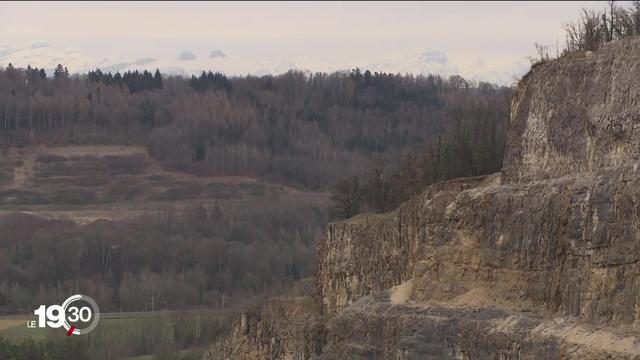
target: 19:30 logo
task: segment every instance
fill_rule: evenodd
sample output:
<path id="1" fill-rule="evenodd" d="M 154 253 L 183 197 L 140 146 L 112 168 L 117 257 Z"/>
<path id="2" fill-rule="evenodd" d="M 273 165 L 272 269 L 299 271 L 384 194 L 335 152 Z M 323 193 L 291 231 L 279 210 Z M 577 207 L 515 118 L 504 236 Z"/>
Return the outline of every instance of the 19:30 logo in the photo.
<path id="1" fill-rule="evenodd" d="M 54 305 L 48 306 L 42 305 L 33 312 L 38 317 L 37 328 L 59 328 L 64 327 L 67 331 L 67 336 L 76 335 L 85 335 L 94 330 L 98 323 L 100 318 L 100 312 L 97 303 L 89 296 L 77 294 L 68 298 L 60 305 Z"/>

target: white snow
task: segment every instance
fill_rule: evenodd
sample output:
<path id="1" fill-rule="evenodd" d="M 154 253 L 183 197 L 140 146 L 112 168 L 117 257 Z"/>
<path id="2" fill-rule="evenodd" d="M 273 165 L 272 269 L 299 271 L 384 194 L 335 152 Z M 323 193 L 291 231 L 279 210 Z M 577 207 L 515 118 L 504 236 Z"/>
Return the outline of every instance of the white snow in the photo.
<path id="1" fill-rule="evenodd" d="M 481 59 L 462 66 L 451 63 L 444 52 L 427 48 L 417 48 L 395 53 L 386 54 L 379 57 L 338 64 L 331 64 L 321 59 L 305 56 L 271 60 L 238 58 L 220 49 L 215 49 L 206 53 L 184 50 L 183 54 L 177 53 L 171 57 L 144 56 L 130 59 L 120 58 L 108 58 L 96 59 L 72 48 L 55 48 L 42 40 L 10 46 L 0 46 L 0 66 L 6 66 L 10 63 L 17 67 L 31 66 L 45 69 L 50 74 L 58 63 L 67 67 L 71 73 L 81 73 L 97 68 L 104 71 L 153 70 L 159 68 L 161 72 L 176 75 L 185 75 L 198 74 L 204 71 L 219 71 L 231 75 L 252 74 L 256 75 L 281 74 L 293 69 L 309 72 L 328 72 L 348 70 L 358 68 L 365 71 L 421 75 L 436 74 L 446 77 L 453 75 L 460 75 L 471 81 L 484 81 L 506 85 L 512 84 L 528 70 L 528 66 L 518 62 L 508 69 L 491 66 Z M 184 54 L 189 54 L 187 60 Z"/>

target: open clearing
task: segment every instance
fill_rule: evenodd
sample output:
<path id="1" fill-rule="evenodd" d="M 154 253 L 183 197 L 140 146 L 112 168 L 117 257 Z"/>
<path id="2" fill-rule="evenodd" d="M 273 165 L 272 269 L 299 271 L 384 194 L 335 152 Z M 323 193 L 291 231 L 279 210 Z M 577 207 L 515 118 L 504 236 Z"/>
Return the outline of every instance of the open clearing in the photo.
<path id="1" fill-rule="evenodd" d="M 230 211 L 270 211 L 272 207 L 307 204 L 325 208 L 329 203 L 329 195 L 325 192 L 307 191 L 257 178 L 242 176 L 222 176 L 202 177 L 163 169 L 155 160 L 149 157 L 144 146 L 101 146 L 38 147 L 26 149 L 13 149 L 0 157 L 0 216 L 13 212 L 20 212 L 58 219 L 69 219 L 83 224 L 98 220 L 122 220 L 150 213 L 166 210 L 181 210 L 188 206 L 203 204 L 214 204 Z"/>

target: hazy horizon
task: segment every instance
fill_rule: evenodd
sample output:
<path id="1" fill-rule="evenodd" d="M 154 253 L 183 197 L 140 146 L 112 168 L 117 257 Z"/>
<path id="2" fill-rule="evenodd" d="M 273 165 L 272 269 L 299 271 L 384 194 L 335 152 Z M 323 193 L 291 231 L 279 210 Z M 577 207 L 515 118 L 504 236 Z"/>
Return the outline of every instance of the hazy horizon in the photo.
<path id="1" fill-rule="evenodd" d="M 461 74 L 466 77 L 504 77 L 511 73 L 521 72 L 528 64 L 527 57 L 533 55 L 535 41 L 553 48 L 563 44 L 563 24 L 578 19 L 580 7 L 603 8 L 607 2 L 570 2 L 504 3 L 500 2 L 422 3 L 278 3 L 192 3 L 188 2 L 76 3 L 9 2 L 1 4 L 0 29 L 0 65 L 4 66 L 14 58 L 15 65 L 51 66 L 52 58 L 73 63 L 71 71 L 82 71 L 97 66 L 115 70 L 129 66 L 170 69 L 187 73 L 209 68 L 232 74 L 276 72 L 291 67 L 306 67 L 313 71 L 331 71 L 356 67 L 376 67 L 380 70 L 394 72 L 415 72 L 419 70 Z M 19 53 L 14 51 L 18 44 L 47 44 L 52 49 Z M 426 65 L 421 63 L 426 53 L 429 58 Z M 66 59 L 68 54 L 74 54 L 74 59 Z"/>

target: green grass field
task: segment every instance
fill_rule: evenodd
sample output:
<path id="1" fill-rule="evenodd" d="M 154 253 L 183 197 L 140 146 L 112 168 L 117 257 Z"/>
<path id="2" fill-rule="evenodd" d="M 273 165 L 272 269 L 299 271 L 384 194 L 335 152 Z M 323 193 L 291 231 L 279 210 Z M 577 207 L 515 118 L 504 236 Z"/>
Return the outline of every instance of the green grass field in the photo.
<path id="1" fill-rule="evenodd" d="M 27 328 L 27 321 L 34 320 L 35 316 L 23 316 L 6 316 L 0 317 L 0 336 L 12 340 L 21 340 L 25 338 L 32 338 L 38 340 L 43 340 L 47 338 L 48 334 L 54 331 L 50 329 L 33 329 Z"/>
<path id="2" fill-rule="evenodd" d="M 151 360 L 162 359 L 160 360 L 169 359 L 178 359 L 182 360 L 201 359 L 204 353 L 205 349 L 186 349 L 188 350 L 183 350 L 175 352 L 162 355 L 145 355 L 133 357 L 128 358 L 127 360 Z"/>
<path id="3" fill-rule="evenodd" d="M 91 353 L 99 353 L 107 350 L 108 358 L 145 360 L 154 359 L 199 359 L 208 343 L 216 338 L 224 327 L 225 320 L 229 317 L 227 312 L 207 310 L 197 311 L 167 311 L 127 313 L 102 313 L 99 325 L 90 335 L 80 337 L 80 341 L 85 341 Z M 27 327 L 27 321 L 35 319 L 35 316 L 21 315 L 0 317 L 0 337 L 16 343 L 29 339 L 40 342 L 49 341 L 68 341 L 64 329 L 32 329 Z"/>

